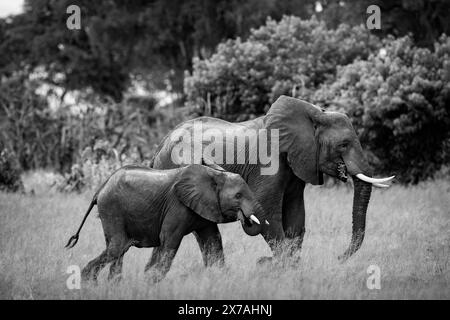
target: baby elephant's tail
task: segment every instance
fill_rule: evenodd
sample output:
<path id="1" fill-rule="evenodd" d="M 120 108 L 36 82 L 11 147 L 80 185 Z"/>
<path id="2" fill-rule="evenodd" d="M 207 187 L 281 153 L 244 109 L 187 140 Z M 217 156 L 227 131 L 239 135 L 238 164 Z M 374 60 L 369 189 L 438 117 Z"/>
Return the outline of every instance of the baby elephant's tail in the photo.
<path id="1" fill-rule="evenodd" d="M 97 204 L 97 193 L 93 198 L 85 215 L 78 230 L 77 230 L 76 234 L 71 237 L 65 247 L 65 248 L 69 249 L 74 247 L 78 241 L 79 237 L 79 234 L 90 212 L 94 206 L 95 205 Z"/>

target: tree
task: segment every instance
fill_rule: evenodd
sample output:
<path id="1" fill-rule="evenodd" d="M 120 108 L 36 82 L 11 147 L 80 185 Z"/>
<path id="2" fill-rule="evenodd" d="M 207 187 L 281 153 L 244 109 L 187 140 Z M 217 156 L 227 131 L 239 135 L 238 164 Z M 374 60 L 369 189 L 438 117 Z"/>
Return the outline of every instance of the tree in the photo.
<path id="1" fill-rule="evenodd" d="M 411 0 L 320 0 L 323 9 L 318 15 L 319 18 L 324 20 L 330 28 L 334 28 L 344 22 L 353 25 L 365 24 L 368 16 L 366 10 L 371 5 L 376 5 L 380 7 L 381 13 L 381 30 L 373 31 L 383 37 L 390 34 L 397 37 L 412 34 L 416 44 L 423 46 L 432 47 L 434 42 L 438 40 L 443 33 L 450 34 L 450 21 L 449 17 L 450 7 L 450 1 L 446 0 L 429 0 L 423 1 Z"/>
<path id="2" fill-rule="evenodd" d="M 0 60 L 0 72 L 7 75 L 19 69 L 27 68 L 31 71 L 38 66 L 44 67 L 46 81 L 63 87 L 68 90 L 91 88 L 98 93 L 120 100 L 129 83 L 131 74 L 138 74 L 150 81 L 157 88 L 168 88 L 182 93 L 183 78 L 184 70 L 191 70 L 192 58 L 196 56 L 204 57 L 209 55 L 221 40 L 241 35 L 246 35 L 251 27 L 259 26 L 269 14 L 279 19 L 283 12 L 293 11 L 299 14 L 306 14 L 312 5 L 312 1 L 298 4 L 289 0 L 278 1 L 272 0 L 229 1 L 225 0 L 212 1 L 202 0 L 130 0 L 95 1 L 89 0 L 25 0 L 25 13 L 0 22 L 0 55 L 7 58 Z M 81 8 L 81 30 L 68 30 L 66 26 L 67 6 L 75 4 Z"/>
<path id="3" fill-rule="evenodd" d="M 380 174 L 395 172 L 400 182 L 415 183 L 431 177 L 444 165 L 450 162 L 450 37 L 442 36 L 435 44 L 432 50 L 415 46 L 411 38 L 407 36 L 397 39 L 390 37 L 383 40 L 383 50 L 372 53 L 366 60 L 359 60 L 339 68 L 335 81 L 324 86 L 314 94 L 311 101 L 334 101 L 334 107 L 349 114 L 362 142 L 371 154 L 370 160 Z"/>
<path id="4" fill-rule="evenodd" d="M 321 83 L 335 79 L 336 66 L 349 64 L 357 58 L 365 58 L 380 45 L 378 38 L 371 35 L 369 31 L 362 26 L 352 27 L 343 24 L 336 29 L 328 29 L 324 22 L 314 18 L 305 20 L 292 16 L 285 16 L 280 22 L 268 18 L 265 25 L 252 31 L 246 40 L 238 39 L 225 41 L 217 47 L 217 51 L 209 59 L 194 59 L 193 71 L 185 79 L 185 91 L 188 103 L 197 107 L 200 114 L 208 113 L 231 120 L 242 120 L 263 114 L 278 97 L 283 94 L 300 96 L 304 99 L 308 99 Z"/>

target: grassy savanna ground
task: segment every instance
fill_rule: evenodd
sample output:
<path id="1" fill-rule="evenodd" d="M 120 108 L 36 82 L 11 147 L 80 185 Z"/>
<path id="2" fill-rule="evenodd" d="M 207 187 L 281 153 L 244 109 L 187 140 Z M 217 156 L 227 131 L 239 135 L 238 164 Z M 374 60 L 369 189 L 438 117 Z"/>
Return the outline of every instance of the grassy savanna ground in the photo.
<path id="1" fill-rule="evenodd" d="M 104 249 L 104 240 L 100 222 L 94 208 L 82 231 L 79 243 L 70 252 L 64 249 L 65 242 L 76 230 L 89 203 L 91 194 L 62 194 L 49 191 L 33 177 L 27 184 L 35 189 L 34 195 L 0 193 L 0 299 L 94 299 L 103 298 L 136 299 L 313 299 L 317 298 L 360 299 L 426 299 L 431 298 L 450 299 L 450 182 L 442 180 L 424 183 L 410 188 L 395 186 L 387 190 L 374 190 L 368 213 L 366 238 L 361 249 L 347 263 L 339 264 L 336 257 L 345 250 L 350 238 L 352 189 L 347 187 L 329 188 L 308 186 L 306 191 L 307 227 L 300 263 L 296 266 L 292 264 L 257 266 L 256 260 L 271 253 L 261 236 L 253 237 L 246 236 L 238 223 L 219 226 L 222 232 L 227 268 L 204 268 L 194 236 L 190 235 L 184 239 L 170 271 L 163 281 L 155 285 L 149 284 L 143 271 L 152 249 L 131 248 L 125 256 L 123 281 L 118 284 L 108 283 L 106 279 L 108 267 L 101 273 L 98 286 L 83 283 L 81 290 L 70 290 L 66 288 L 67 266 L 76 265 L 82 267 Z M 381 289 L 369 290 L 366 285 L 369 265 L 378 265 L 381 271 Z"/>

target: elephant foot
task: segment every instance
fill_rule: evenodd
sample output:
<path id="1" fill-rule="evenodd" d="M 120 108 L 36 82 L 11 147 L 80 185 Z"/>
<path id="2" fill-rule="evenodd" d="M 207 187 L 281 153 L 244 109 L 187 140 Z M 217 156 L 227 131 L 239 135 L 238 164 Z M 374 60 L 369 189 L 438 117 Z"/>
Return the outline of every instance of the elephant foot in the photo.
<path id="1" fill-rule="evenodd" d="M 160 282 L 165 276 L 165 274 L 159 270 L 155 268 L 150 268 L 149 270 L 145 272 L 147 281 L 151 284 L 156 284 Z"/>
<path id="2" fill-rule="evenodd" d="M 98 286 L 98 280 L 97 278 L 89 277 L 81 277 L 82 284 L 83 283 L 88 284 L 96 286 Z"/>
<path id="3" fill-rule="evenodd" d="M 89 282 L 91 280 L 92 276 L 92 275 L 90 271 L 90 270 L 83 269 L 81 273 L 81 280 L 84 282 Z"/>
<path id="4" fill-rule="evenodd" d="M 206 267 L 213 267 L 220 268 L 224 268 L 226 267 L 224 259 L 216 259 L 212 261 L 209 261 L 206 265 Z"/>
<path id="5" fill-rule="evenodd" d="M 98 278 L 97 280 L 98 275 L 98 271 L 91 268 L 84 268 L 81 273 L 81 281 L 84 283 L 89 284 L 87 283 L 92 284 L 95 286 L 99 285 L 98 284 Z"/>
<path id="6" fill-rule="evenodd" d="M 119 284 L 122 280 L 122 275 L 109 275 L 108 277 L 108 281 L 111 283 L 115 285 Z"/>
<path id="7" fill-rule="evenodd" d="M 284 267 L 295 268 L 295 269 L 300 267 L 300 265 L 301 261 L 300 256 L 292 256 L 287 259 L 283 260 L 284 264 L 283 265 Z"/>
<path id="8" fill-rule="evenodd" d="M 269 257 L 265 256 L 267 257 L 260 257 L 257 261 L 257 265 L 260 266 L 265 266 L 270 265 L 272 264 L 274 260 L 273 257 Z"/>
<path id="9" fill-rule="evenodd" d="M 300 265 L 301 261 L 300 257 L 288 257 L 290 258 L 282 257 L 260 257 L 257 261 L 257 265 L 260 266 L 267 266 L 283 268 L 289 267 L 290 268 L 298 268 Z"/>

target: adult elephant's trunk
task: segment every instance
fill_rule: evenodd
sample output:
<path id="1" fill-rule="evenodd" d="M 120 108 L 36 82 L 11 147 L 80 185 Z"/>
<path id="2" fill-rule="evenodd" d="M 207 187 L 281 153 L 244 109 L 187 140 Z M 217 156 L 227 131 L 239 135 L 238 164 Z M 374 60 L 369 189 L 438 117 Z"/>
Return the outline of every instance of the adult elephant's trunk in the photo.
<path id="1" fill-rule="evenodd" d="M 339 256 L 339 261 L 345 261 L 352 255 L 361 247 L 364 237 L 365 231 L 366 217 L 367 209 L 370 198 L 372 188 L 372 184 L 361 180 L 356 177 L 357 176 L 352 176 L 354 187 L 353 212 L 352 210 L 352 235 L 351 242 L 348 248 L 343 255 Z"/>

